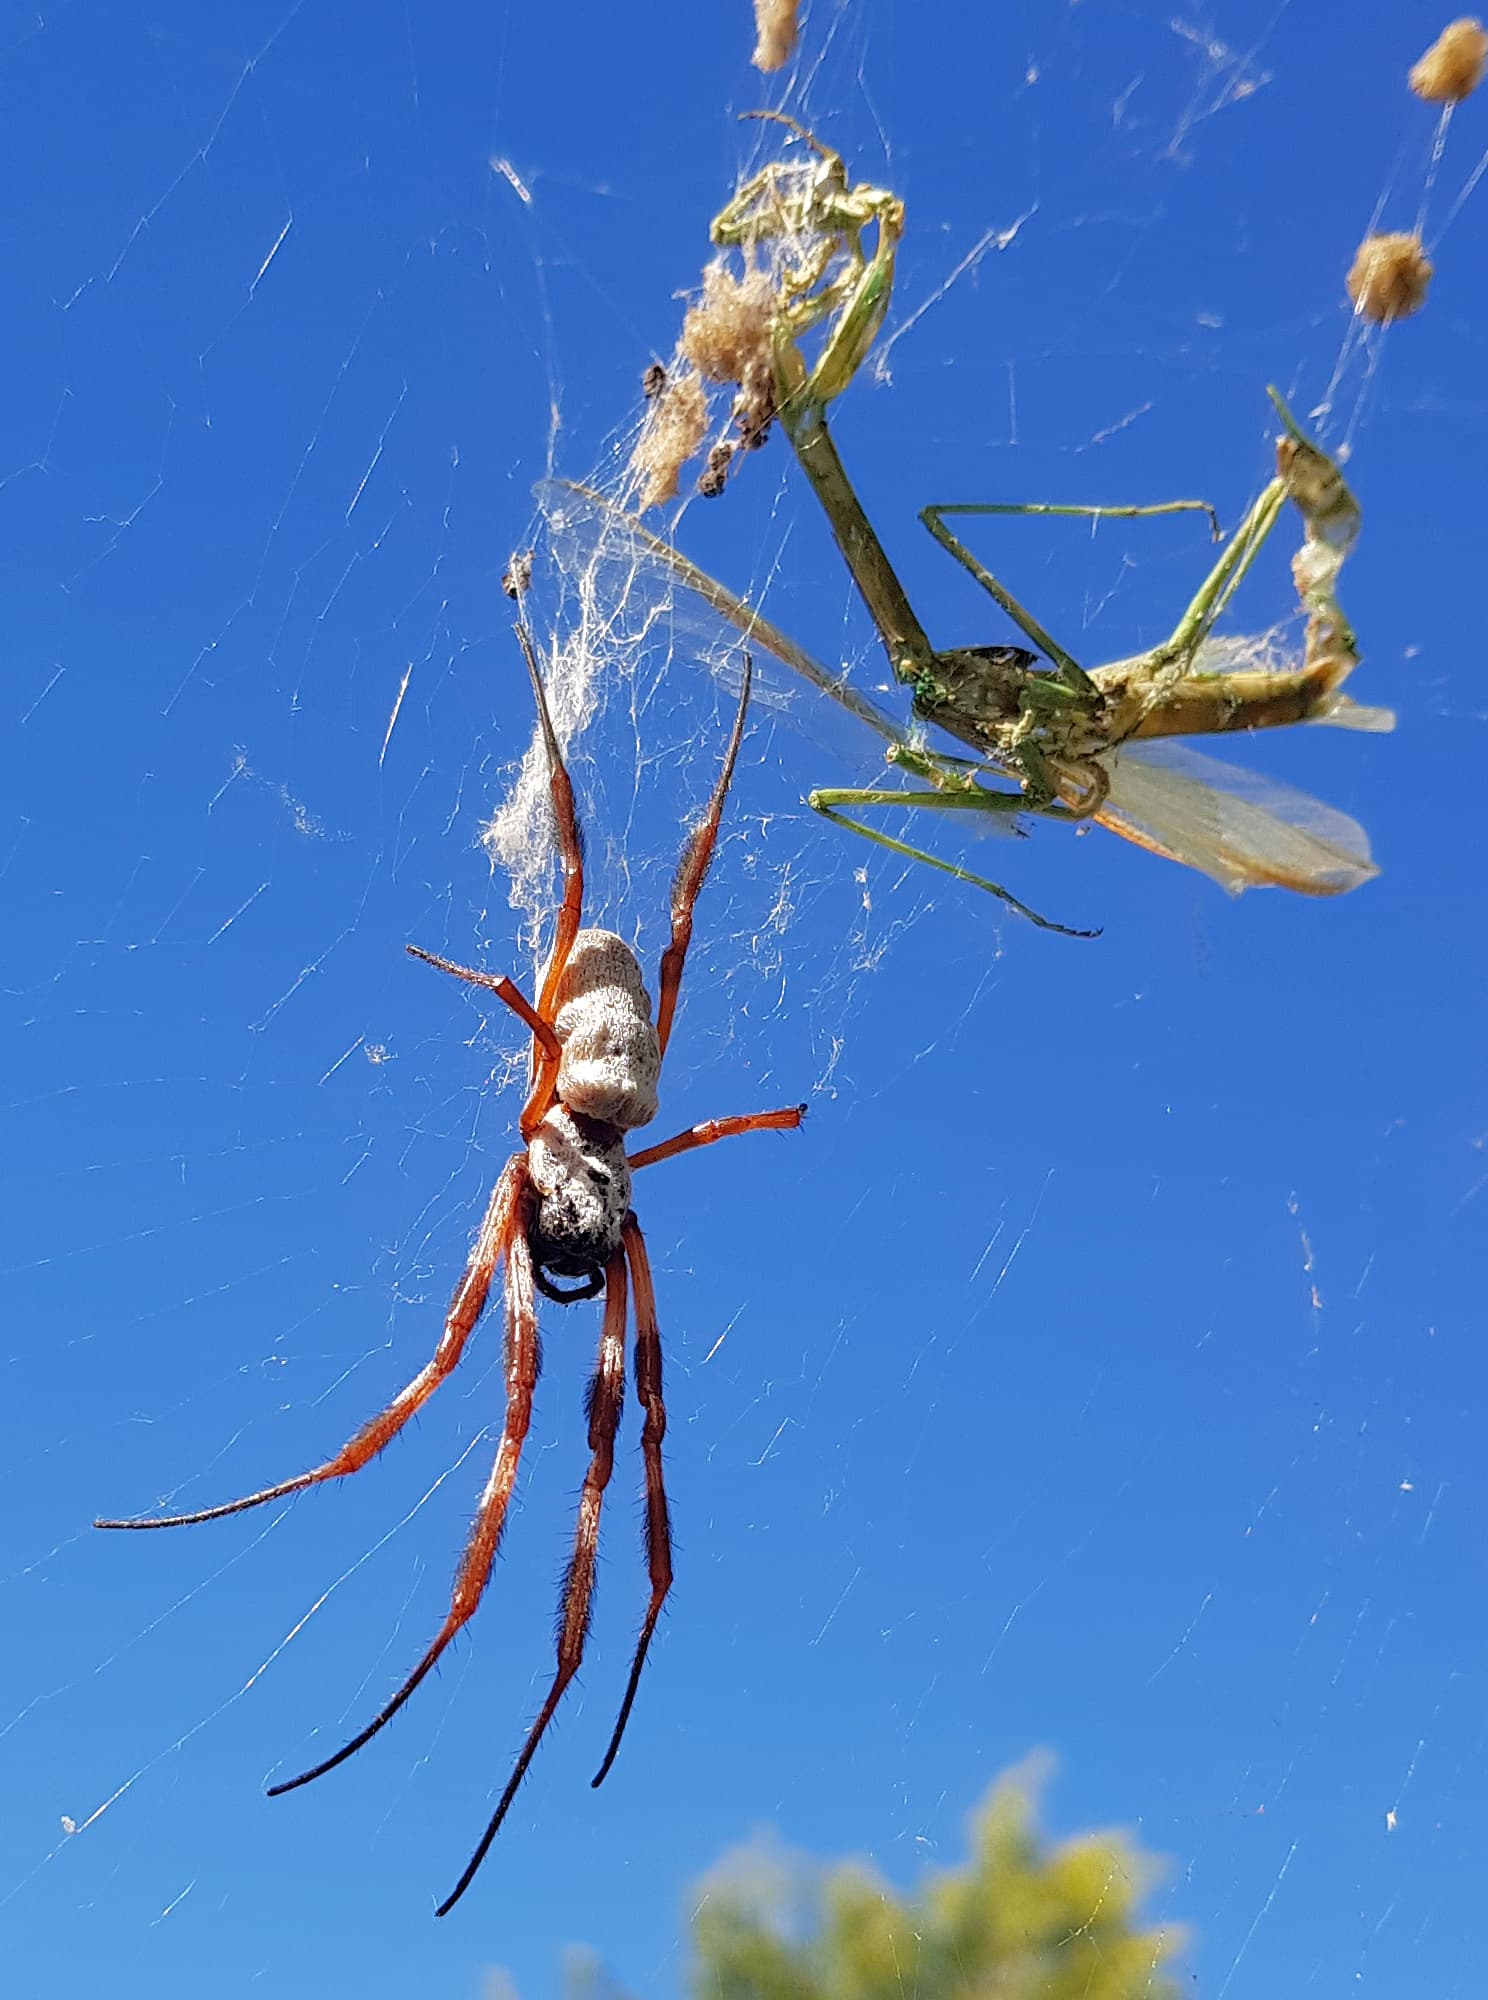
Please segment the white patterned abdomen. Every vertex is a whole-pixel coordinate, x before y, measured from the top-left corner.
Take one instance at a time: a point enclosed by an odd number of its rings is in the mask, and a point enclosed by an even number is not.
[[[553,1028],[563,1050],[557,1085],[558,1100],[580,1116],[629,1131],[652,1121],[658,1108],[657,1088],[661,1058],[651,1005],[634,952],[618,935],[596,928],[578,932],[557,992]]]

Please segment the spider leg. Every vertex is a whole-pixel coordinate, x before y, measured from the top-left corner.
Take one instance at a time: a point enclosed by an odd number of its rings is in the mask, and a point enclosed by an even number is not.
[[[634,1368],[637,1392],[646,1412],[642,1438],[646,1493],[645,1544],[651,1593],[614,1731],[600,1767],[591,1783],[595,1788],[603,1782],[618,1753],[659,1616],[673,1580],[669,1508],[665,1489],[662,1448],[667,1423],[662,1386],[662,1352],[653,1281],[639,1220],[632,1211],[622,1225],[622,1238],[634,1288],[636,1336]]]
[[[597,1366],[588,1397],[591,1462],[581,1491],[574,1548],[561,1595],[557,1645],[558,1670],[494,1813],[458,1883],[436,1913],[445,1916],[468,1888],[497,1834],[550,1721],[582,1660],[589,1627],[603,1496],[613,1468],[615,1439],[623,1402],[627,1295],[624,1251],[617,1249],[608,1261],[605,1274],[605,1302]]]
[[[803,1124],[807,1109],[805,1104],[773,1110],[755,1112],[706,1121],[657,1144],[629,1156],[628,1164],[634,1170],[716,1142],[724,1138],[760,1130],[796,1130]],[[637,1276],[638,1306],[639,1315],[640,1280]]]
[[[506,1289],[507,1332],[505,1366],[507,1405],[501,1440],[456,1578],[448,1614],[431,1646],[398,1691],[369,1724],[330,1757],[293,1778],[268,1788],[268,1797],[278,1797],[331,1771],[365,1745],[403,1706],[477,1608],[488,1585],[496,1557],[528,1427],[540,1363],[540,1354],[531,1256],[527,1233],[529,1197],[525,1188],[514,1210],[507,1246]]]
[[[546,1022],[552,1018],[557,991],[582,919],[583,887],[583,843],[572,786],[555,733],[534,646],[525,622],[518,622],[516,632],[530,675],[549,767],[551,800],[560,859],[564,876],[564,892],[555,923],[553,944],[539,994],[536,1012]],[[544,1043],[541,1055],[534,1048],[532,1084],[519,1122],[523,1137],[529,1140],[554,1102],[559,1056]]]
[[[406,952],[438,969],[464,981],[496,993],[527,1027],[547,1058],[556,1064],[561,1058],[561,1046],[550,1024],[542,1018],[509,977],[466,967],[412,944],[405,944]]]
[[[182,1515],[96,1519],[97,1528],[141,1530],[200,1524],[251,1509],[319,1483],[355,1473],[383,1449],[412,1418],[459,1363],[467,1339],[483,1309],[496,1266],[504,1250],[511,1254],[513,1216],[520,1210],[527,1177],[526,1154],[515,1155],[496,1182],[467,1266],[447,1309],[442,1336],[430,1361],[381,1412],[364,1425],[332,1458],[311,1470],[252,1494],[220,1505]]]
[[[672,938],[661,959],[656,1023],[661,1052],[665,1054],[679,993],[684,964],[692,934],[694,906],[707,875],[716,842],[722,811],[741,743],[752,678],[752,660],[744,654],[739,705],[720,773],[704,816],[690,836],[680,856],[671,895]]]

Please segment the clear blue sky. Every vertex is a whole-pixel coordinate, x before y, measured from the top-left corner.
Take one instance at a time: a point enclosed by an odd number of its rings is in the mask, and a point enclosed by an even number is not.
[[[620,1764],[590,1793],[642,1604],[635,1409],[616,1474],[590,1664],[470,1898],[435,1924],[551,1671],[551,1601],[569,1538],[595,1309],[551,1309],[536,1425],[495,1588],[453,1658],[379,1742],[321,1785],[270,1804],[261,1789],[323,1753],[383,1699],[435,1629],[501,1408],[494,1327],[409,1436],[353,1482],[244,1519],[152,1538],[94,1535],[92,1514],[209,1503],[302,1468],[336,1445],[423,1361],[511,1130],[508,1027],[402,956],[405,939],[527,975],[512,912],[477,843],[531,722],[498,582],[543,471],[603,472],[756,134],[734,112],[784,101],[910,204],[887,379],[843,399],[837,436],[928,627],[941,643],[1005,635],[913,521],[925,500],[1209,498],[1233,521],[1269,472],[1268,380],[1315,406],[1348,333],[1341,274],[1373,214],[1411,226],[1433,121],[1403,77],[1443,19],[1434,7],[1169,6],[816,3],[794,87],[753,75],[747,8],[87,4],[8,12],[0,84],[8,240],[0,458],[6,1114],[0,1948],[16,1995],[479,1997],[505,1965],[527,1999],[557,1991],[562,1947],[587,1942],[638,1995],[681,1991],[688,1887],[723,1848],[765,1825],[817,1853],[869,1852],[898,1881],[962,1853],[962,1819],[997,1771],[1041,1745],[1058,1754],[1052,1828],[1123,1824],[1173,1865],[1153,1909],[1190,1927],[1202,1994],[1477,1992],[1464,1917],[1484,1881],[1484,1142],[1482,847],[1485,203],[1470,199],[1441,238],[1429,309],[1354,363],[1334,403],[1365,522],[1342,592],[1366,657],[1356,692],[1401,711],[1393,739],[1304,730],[1236,752],[1365,820],[1384,874],[1337,904],[1221,891],[1095,831],[981,849],[1032,902],[1105,935],[1074,945],[834,836],[799,801],[843,767],[759,711],[706,901],[661,1124],[807,1097],[808,1128],[661,1168],[643,1191],[667,1345],[679,1582]],[[639,704],[615,703],[575,764],[591,817],[594,909],[655,951],[678,825],[708,787],[719,723],[710,684],[679,659]],[[981,546],[1062,640],[1092,662],[1160,637],[1207,558],[1189,524],[1108,532],[1010,521]],[[783,558],[773,611],[822,657],[883,668],[810,502],[778,442],[683,539],[740,588]],[[1488,99],[1460,113],[1426,223],[1434,239],[1487,140]],[[1248,584],[1241,621],[1263,627],[1290,604],[1281,546]],[[1019,231],[938,295],[988,229]]]

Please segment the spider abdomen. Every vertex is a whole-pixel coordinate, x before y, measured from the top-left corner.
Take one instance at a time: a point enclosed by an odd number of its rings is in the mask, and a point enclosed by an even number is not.
[[[646,1124],[656,1116],[661,1053],[650,1002],[635,955],[620,936],[602,929],[579,931],[557,990],[553,1029],[563,1049],[557,1084],[559,1100],[579,1116],[627,1131]]]
[[[529,1238],[537,1268],[567,1278],[586,1278],[602,1271],[621,1240],[621,1227],[630,1206],[631,1172],[625,1153],[624,1136],[614,1125],[588,1119],[560,1102],[547,1114],[529,1142],[528,1165],[537,1200]]]

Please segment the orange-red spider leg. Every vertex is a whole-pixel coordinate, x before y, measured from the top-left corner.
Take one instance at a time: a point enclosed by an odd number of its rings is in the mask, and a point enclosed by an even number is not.
[[[709,1145],[727,1137],[763,1130],[798,1130],[806,1115],[807,1105],[801,1105],[705,1121],[664,1141],[629,1155],[629,1164],[633,1170]]]
[[[514,982],[507,976],[469,968],[412,944],[407,944],[404,949],[411,955],[450,975],[477,986],[495,992],[522,1021],[541,1045],[546,1055],[556,1064],[561,1056],[561,1047],[550,1024],[541,1017]]]
[[[615,1438],[623,1405],[627,1295],[624,1254],[617,1248],[605,1267],[605,1302],[597,1365],[589,1396],[589,1439],[592,1457],[580,1496],[574,1548],[560,1600],[556,1675],[491,1820],[455,1888],[436,1913],[442,1917],[456,1904],[474,1878],[502,1823],[552,1717],[582,1660],[589,1627],[603,1496],[613,1468]]]
[[[672,940],[663,954],[660,967],[656,1025],[661,1052],[665,1054],[678,998],[684,965],[692,933],[694,907],[710,866],[720,824],[722,811],[741,744],[752,676],[752,663],[747,653],[744,658],[740,701],[719,776],[705,813],[684,847],[675,876],[671,896]]]
[[[539,993],[537,1012],[546,1022],[552,1019],[558,987],[581,923],[583,895],[583,841],[572,787],[554,730],[536,653],[524,621],[515,627],[533,686],[539,724],[549,765],[551,803],[565,889],[555,923],[552,948]],[[557,1054],[545,1045],[541,1056],[534,1050],[532,1082],[519,1124],[524,1138],[530,1138],[551,1106],[556,1092]]]
[[[268,1790],[273,1798],[326,1774],[360,1749],[398,1712],[476,1610],[490,1580],[529,1424],[540,1359],[532,1265],[527,1233],[529,1193],[525,1185],[515,1206],[506,1255],[506,1412],[501,1440],[456,1578],[449,1611],[432,1645],[392,1699],[362,1731],[322,1763]]]
[[[645,1412],[642,1445],[645,1476],[645,1544],[651,1592],[614,1732],[592,1785],[602,1784],[619,1750],[657,1623],[673,1579],[670,1520],[664,1478],[662,1447],[667,1425],[662,1382],[662,1351],[652,1274],[640,1224],[632,1211],[621,1228],[633,1285],[636,1338],[634,1367],[637,1392]]]
[[[95,1520],[98,1528],[140,1530],[198,1524],[242,1512],[322,1482],[355,1473],[381,1451],[412,1418],[459,1363],[466,1341],[484,1306],[497,1264],[512,1237],[512,1217],[522,1206],[517,1197],[526,1184],[526,1155],[518,1154],[509,1162],[495,1185],[470,1258],[447,1310],[442,1336],[430,1361],[381,1412],[364,1425],[335,1456],[313,1469],[252,1494],[215,1507],[179,1515]]]

